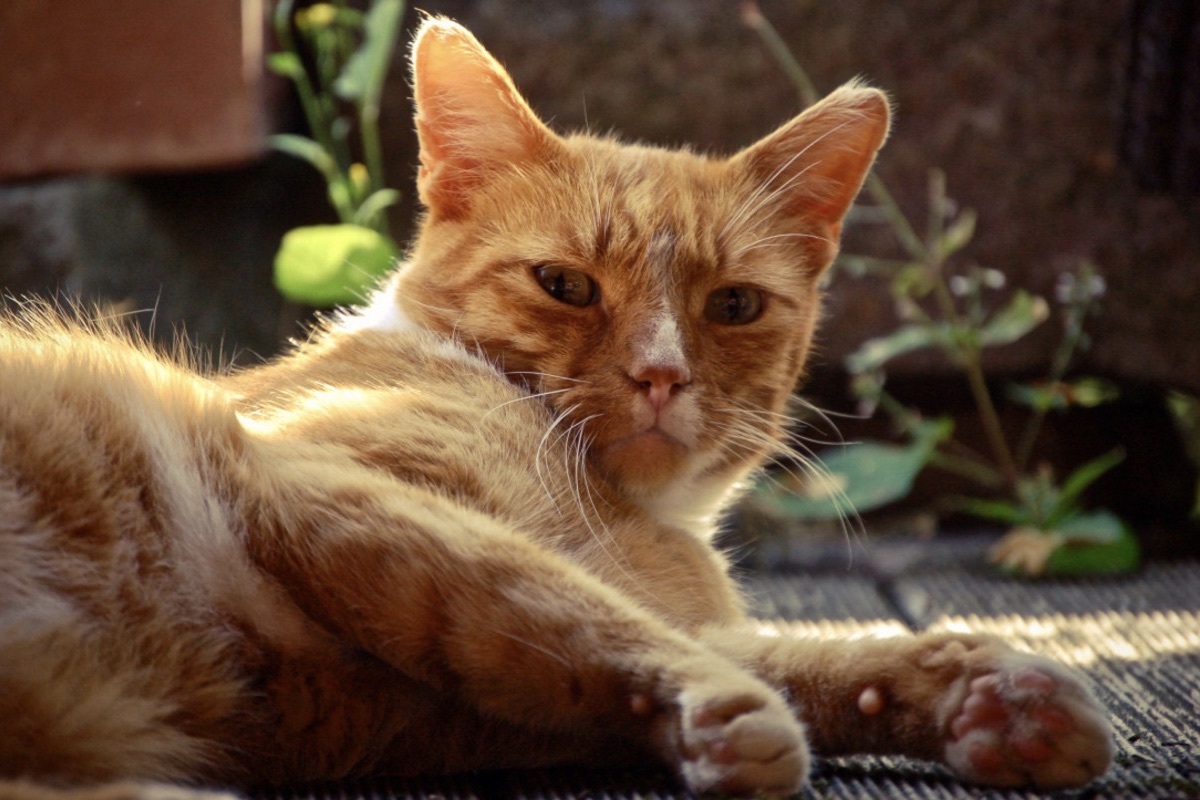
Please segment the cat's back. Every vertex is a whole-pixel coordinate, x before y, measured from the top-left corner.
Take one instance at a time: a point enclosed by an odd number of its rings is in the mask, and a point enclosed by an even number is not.
[[[0,715],[7,721],[0,736],[0,773],[18,765],[24,771],[69,769],[72,774],[103,776],[117,764],[134,769],[142,759],[185,766],[210,755],[201,737],[163,724],[162,707],[175,707],[201,721],[233,719],[241,689],[230,654],[240,638],[230,627],[214,624],[237,596],[252,594],[258,586],[237,538],[239,523],[218,465],[239,442],[235,414],[213,383],[177,360],[159,355],[114,324],[86,321],[43,304],[0,317],[0,696]]]
[[[174,608],[202,614],[253,586],[240,537],[244,529],[236,476],[230,468],[248,457],[246,438],[228,394],[181,356],[162,355],[115,323],[90,320],[42,304],[0,317],[0,565],[0,607],[20,608],[23,595],[59,591],[78,607],[129,609],[166,605],[162,597],[170,597]]]
[[[123,533],[136,536],[138,518],[161,523],[185,501],[188,466],[199,466],[205,459],[204,448],[236,445],[236,419],[219,391],[199,374],[152,351],[147,345],[106,322],[85,322],[40,305],[0,318],[0,487],[0,515],[6,532],[28,529],[15,518],[23,510],[34,515],[29,519],[76,532],[78,540],[100,542]]]

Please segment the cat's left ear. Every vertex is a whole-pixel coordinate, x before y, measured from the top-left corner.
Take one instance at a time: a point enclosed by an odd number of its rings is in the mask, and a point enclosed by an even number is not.
[[[835,243],[840,235],[842,220],[860,189],[888,132],[890,121],[889,103],[883,92],[852,83],[840,88],[774,132],[734,157],[731,162],[738,168],[748,171],[756,189],[763,187],[778,199],[776,207],[783,213],[816,227],[820,235]]]
[[[412,75],[420,153],[418,189],[422,201],[435,217],[455,218],[467,211],[472,191],[485,182],[491,172],[527,161],[547,158],[557,145],[557,137],[540,121],[516,89],[508,73],[465,27],[444,18],[429,18],[421,25],[412,47]]]

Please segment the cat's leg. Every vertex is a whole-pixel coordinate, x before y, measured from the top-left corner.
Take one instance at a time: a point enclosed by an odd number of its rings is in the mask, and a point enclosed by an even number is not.
[[[992,785],[1055,788],[1083,785],[1106,771],[1113,755],[1112,735],[1103,710],[1077,674],[1051,659],[1017,651],[991,637],[949,634],[844,641],[812,640],[760,635],[749,631],[709,630],[701,638],[716,649],[741,660],[772,684],[783,688],[807,726],[814,751],[826,755],[861,753],[894,754],[940,761],[966,779]]]
[[[343,483],[317,466],[312,473],[294,463],[280,466],[277,477],[297,476],[286,498],[270,498],[247,545],[252,558],[287,590],[304,612],[345,641],[374,655],[405,675],[478,708],[482,714],[543,731],[603,730],[636,743],[671,763],[692,789],[790,794],[802,784],[809,764],[802,728],[777,692],[747,671],[669,627],[565,559],[536,546],[492,518],[468,510],[440,496],[390,481],[373,486],[369,475]]]

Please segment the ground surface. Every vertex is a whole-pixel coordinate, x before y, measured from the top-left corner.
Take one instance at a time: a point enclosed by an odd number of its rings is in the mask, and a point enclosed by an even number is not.
[[[1112,716],[1118,748],[1117,762],[1105,778],[1085,790],[1055,793],[989,790],[962,784],[937,767],[898,759],[862,758],[819,760],[802,798],[907,798],[1013,800],[1020,798],[1158,798],[1176,800],[1200,797],[1200,561],[1157,562],[1131,577],[1099,581],[1019,582],[995,576],[982,564],[983,539],[968,537],[945,541],[855,543],[851,562],[845,542],[823,547],[809,543],[759,549],[757,558],[771,567],[748,569],[745,577],[760,617],[783,621],[805,635],[895,634],[909,630],[974,630],[997,634],[1016,646],[1064,660],[1085,672]],[[265,793],[262,800],[406,800],[410,798],[453,800],[513,798],[615,800],[689,797],[665,773],[566,770],[485,774],[416,781],[379,780]]]

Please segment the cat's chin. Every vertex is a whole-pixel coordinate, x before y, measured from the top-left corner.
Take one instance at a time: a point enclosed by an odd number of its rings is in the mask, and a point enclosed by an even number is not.
[[[603,447],[599,459],[600,467],[620,484],[635,488],[651,488],[664,484],[680,473],[689,450],[682,442],[659,429],[654,428],[619,439]]]

